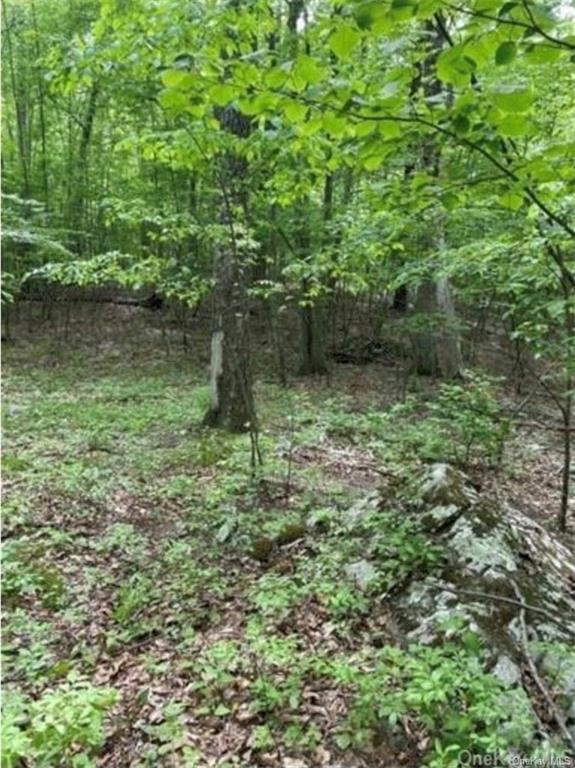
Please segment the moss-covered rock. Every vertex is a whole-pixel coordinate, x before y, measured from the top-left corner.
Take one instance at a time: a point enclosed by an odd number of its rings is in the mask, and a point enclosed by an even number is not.
[[[530,635],[546,648],[572,646],[575,635],[575,556],[558,538],[518,510],[480,498],[463,474],[445,464],[430,467],[421,480],[418,504],[410,511],[428,533],[430,545],[440,547],[443,556],[440,568],[431,576],[422,577],[416,568],[390,599],[394,618],[408,640],[434,644],[441,643],[449,634],[473,631],[479,636],[483,651],[493,673],[512,685],[521,685],[521,669],[525,664],[524,633],[526,623]],[[575,722],[575,659],[561,667],[554,654],[547,650],[536,657],[542,677],[548,680],[569,721]]]

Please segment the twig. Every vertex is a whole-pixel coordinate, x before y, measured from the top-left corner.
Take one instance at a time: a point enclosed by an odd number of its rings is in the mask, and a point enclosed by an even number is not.
[[[566,432],[575,432],[575,427],[567,427],[560,425],[546,425],[541,423],[537,421],[521,421],[515,420],[514,424],[519,427],[526,427],[550,431]]]
[[[529,610],[540,614],[563,627],[563,621],[546,610],[542,608],[525,603],[523,600],[518,600],[504,596],[491,593],[486,593],[473,590],[458,590],[438,582],[438,586],[447,591],[457,595],[475,597],[488,600],[492,600],[520,607],[523,610]]]
[[[550,711],[558,727],[563,738],[571,747],[575,752],[575,737],[572,736],[568,729],[564,718],[554,701],[547,687],[539,675],[534,661],[529,651],[528,642],[527,624],[525,618],[525,608],[522,607],[520,611],[519,616],[522,638],[523,653],[534,681],[545,700]],[[523,604],[523,597],[519,588],[513,580],[510,580],[519,602]]]

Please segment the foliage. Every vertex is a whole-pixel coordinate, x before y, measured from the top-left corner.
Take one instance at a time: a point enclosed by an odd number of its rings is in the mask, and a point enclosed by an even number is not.
[[[38,546],[25,541],[19,541],[6,544],[2,550],[3,592],[4,598],[15,603],[22,602],[28,596],[37,596],[46,607],[58,607],[65,598],[66,588],[61,575],[55,567],[38,562]]]
[[[343,665],[334,665],[333,674],[356,687],[357,691],[345,728],[338,737],[340,747],[345,748],[355,742],[366,742],[374,728],[383,728],[392,732],[400,727],[403,719],[414,715],[427,731],[430,746],[424,765],[444,768],[459,765],[460,754],[465,751],[472,755],[504,755],[508,748],[522,748],[531,741],[535,720],[523,690],[508,690],[494,677],[484,672],[477,654],[456,643],[446,643],[440,649],[416,645],[405,651],[390,647],[381,649],[369,674]]]
[[[33,760],[36,766],[54,766],[64,764],[78,767],[95,765],[93,759],[105,742],[104,725],[104,715],[117,701],[117,694],[113,689],[97,688],[80,679],[71,679],[57,688],[46,692],[36,701],[27,700],[22,696],[6,690],[3,707],[2,765],[8,768],[19,765],[21,760]]]
[[[474,459],[486,460],[490,463],[500,463],[505,443],[511,428],[511,421],[504,416],[495,396],[494,381],[484,374],[468,371],[464,375],[464,384],[446,382],[441,384],[437,399],[432,402],[430,424],[437,429],[449,451],[447,458],[467,466]]]
[[[388,423],[394,423],[400,436],[391,452],[405,461],[415,454],[419,459],[451,462],[466,467],[476,463],[494,467],[501,464],[505,446],[511,437],[513,423],[511,418],[507,416],[499,402],[498,380],[482,372],[468,370],[463,373],[461,381],[442,382],[434,396],[425,398],[413,395],[394,407],[385,417]]]
[[[360,750],[382,726],[392,734],[413,721],[428,740],[428,765],[451,766],[461,748],[482,754],[527,744],[532,724],[523,699],[489,675],[474,643],[376,650],[369,643],[382,598],[412,575],[426,575],[443,565],[441,552],[404,510],[410,500],[396,494],[394,508],[378,509],[350,522],[355,501],[342,467],[357,458],[368,481],[380,471],[394,484],[423,462],[439,459],[482,470],[499,467],[512,433],[497,380],[475,371],[439,384],[405,379],[421,391],[390,408],[379,392],[358,410],[360,389],[343,398],[318,387],[257,386],[260,442],[267,463],[260,472],[246,473],[252,447],[246,435],[228,436],[204,428],[201,417],[210,397],[196,336],[185,357],[172,347],[168,311],[189,317],[212,297],[223,318],[248,331],[250,308],[270,326],[271,353],[291,346],[291,315],[301,314],[300,349],[310,351],[309,332],[318,321],[322,353],[333,352],[326,329],[353,348],[357,340],[335,310],[366,302],[366,328],[352,329],[379,345],[387,333],[395,361],[409,372],[420,339],[428,352],[445,341],[444,331],[471,344],[483,333],[527,349],[538,382],[557,406],[565,436],[563,512],[568,509],[570,433],[575,371],[574,15],[562,0],[462,0],[381,0],[377,2],[173,0],[14,0],[3,5],[3,289],[7,328],[27,299],[32,326],[53,308],[50,299],[145,290],[169,300],[155,327],[142,317],[136,344],[99,338],[100,313],[82,351],[71,336],[35,346],[33,361],[22,344],[12,351],[18,368],[7,387],[8,538],[4,551],[8,682],[25,693],[7,704],[7,765],[91,765],[104,739],[103,715],[114,705],[114,695],[82,681],[103,666],[138,682],[142,669],[150,679],[122,715],[128,724],[143,723],[143,764],[202,762],[189,737],[188,707],[196,718],[247,717],[250,749],[310,753],[332,737],[304,712],[309,681],[342,685],[354,700],[338,738],[341,749]],[[277,539],[267,563],[248,559],[256,536],[275,536],[291,521],[305,522],[306,536],[288,544]],[[344,659],[309,653],[310,641],[347,646]],[[374,572],[369,584],[357,583],[349,566],[359,562]],[[230,297],[245,292],[245,326]],[[336,473],[325,473],[330,453],[344,456]],[[387,306],[404,291],[404,308]],[[72,671],[84,676],[53,687]],[[249,620],[226,624],[237,613]],[[124,670],[124,651],[135,666]]]

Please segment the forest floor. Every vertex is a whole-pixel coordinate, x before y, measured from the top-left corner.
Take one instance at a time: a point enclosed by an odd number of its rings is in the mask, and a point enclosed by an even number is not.
[[[379,648],[398,642],[384,603],[348,578],[346,566],[361,559],[366,540],[342,524],[346,512],[372,492],[385,494],[386,472],[400,461],[408,428],[389,412],[401,389],[399,367],[384,363],[334,366],[331,377],[315,381],[296,379],[285,389],[274,383],[272,373],[258,375],[257,394],[264,466],[253,475],[248,437],[205,430],[200,424],[208,400],[206,359],[173,343],[168,347],[144,310],[115,308],[100,316],[97,324],[72,323],[68,341],[56,341],[42,330],[17,332],[4,351],[4,685],[22,694],[21,705],[59,687],[82,692],[82,680],[117,691],[117,699],[106,719],[106,740],[93,764],[123,768],[128,766],[261,765],[285,767],[419,765],[429,745],[429,735],[419,723],[406,721],[409,739],[357,739],[362,723],[353,722],[354,687],[346,684],[346,664],[368,669]],[[559,497],[561,455],[551,432],[523,431],[510,439],[500,470],[473,469],[474,482],[490,494],[514,504],[548,524],[556,513]],[[45,764],[71,764],[81,749],[79,735],[68,745],[68,761]],[[262,551],[262,540],[274,541],[273,551]]]

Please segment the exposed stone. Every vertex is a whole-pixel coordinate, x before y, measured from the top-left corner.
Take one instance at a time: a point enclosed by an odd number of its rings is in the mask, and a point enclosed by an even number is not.
[[[447,506],[454,505],[461,508],[467,507],[477,499],[477,494],[466,482],[465,476],[447,464],[439,463],[432,466],[423,479],[421,486],[422,499],[427,506]]]
[[[344,570],[347,577],[354,581],[361,589],[365,589],[377,579],[378,573],[375,567],[368,561],[363,559],[347,565]]]
[[[362,498],[342,513],[342,519],[344,524],[351,526],[359,524],[364,518],[374,511],[377,510],[380,504],[380,499],[378,493],[374,493]]]
[[[426,511],[422,514],[421,519],[423,525],[425,529],[432,532],[441,530],[444,527],[451,525],[461,514],[461,510],[456,504],[450,504],[446,505],[437,505]]]
[[[492,674],[508,686],[521,682],[521,672],[519,667],[506,655],[501,655],[498,659],[496,664],[492,671]]]
[[[524,614],[535,659],[543,678],[548,681],[567,718],[575,718],[575,652],[554,653],[553,646],[545,645],[544,655],[539,649],[542,643],[561,643],[560,648],[572,649],[575,636],[575,556],[558,538],[518,510],[481,499],[463,474],[445,465],[430,467],[421,484],[422,505],[413,511],[429,535],[430,543],[441,548],[443,557],[438,570],[423,578],[417,572],[395,593],[390,604],[397,624],[409,640],[434,644],[445,638],[445,621],[457,616],[459,622],[479,635],[495,675],[508,685],[521,682],[521,666],[525,663],[524,632],[516,587],[526,606]]]

